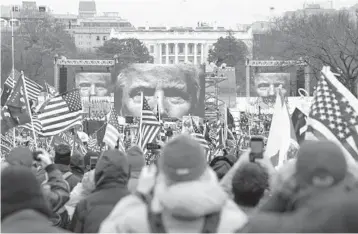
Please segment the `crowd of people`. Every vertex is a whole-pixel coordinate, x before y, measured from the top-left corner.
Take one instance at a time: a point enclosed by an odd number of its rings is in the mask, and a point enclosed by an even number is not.
[[[358,167],[354,168],[350,167],[341,149],[334,143],[327,141],[306,141],[302,143],[296,158],[286,162],[282,167],[275,169],[268,158],[251,160],[250,149],[238,154],[235,147],[228,144],[223,153],[208,164],[204,148],[189,135],[181,134],[171,138],[160,150],[159,157],[154,164],[147,166],[141,148],[134,145],[124,152],[118,149],[107,150],[100,153],[88,151],[84,157],[72,153],[69,145],[61,144],[56,146],[54,156],[44,150],[32,151],[28,148],[21,146],[12,149],[1,163],[1,228],[4,233],[21,233],[38,232],[59,233],[63,232],[86,233],[149,233],[182,232],[201,233],[280,232],[358,232]]]

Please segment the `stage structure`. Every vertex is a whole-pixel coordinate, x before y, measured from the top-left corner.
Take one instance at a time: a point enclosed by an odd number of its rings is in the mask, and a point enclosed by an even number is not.
[[[302,59],[298,60],[250,60],[248,57],[246,60],[246,97],[249,98],[250,96],[250,88],[251,68],[254,67],[285,67],[289,66],[304,67],[305,85],[305,89],[310,95],[310,68],[308,64],[305,60]]]
[[[209,72],[205,72],[205,91],[206,89],[205,96],[205,118],[209,120],[210,121],[214,121],[216,122],[221,117],[221,113],[220,109],[225,105],[224,101],[219,99],[219,95],[220,89],[219,84],[224,81],[228,78],[222,74],[218,75],[218,69],[223,69],[221,68],[215,68],[214,70]]]

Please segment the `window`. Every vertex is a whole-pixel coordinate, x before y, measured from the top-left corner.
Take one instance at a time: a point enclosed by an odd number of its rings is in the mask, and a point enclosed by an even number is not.
[[[154,45],[150,45],[150,53],[154,53]]]
[[[97,36],[96,39],[98,42],[100,40],[100,36]]]
[[[193,48],[194,50],[193,46],[194,48],[193,44],[190,44],[188,45],[189,49],[189,54],[193,54]]]
[[[174,45],[172,44],[170,44],[169,49],[170,53],[173,54],[174,54]]]
[[[166,54],[166,45],[164,44],[162,44],[162,53],[163,55]]]
[[[108,39],[107,38],[106,36],[103,36],[103,39],[104,41]]]
[[[179,54],[183,54],[184,52],[184,44],[179,44]]]

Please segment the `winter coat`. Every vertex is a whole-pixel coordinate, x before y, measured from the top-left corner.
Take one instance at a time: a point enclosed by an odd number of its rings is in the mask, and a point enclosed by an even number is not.
[[[76,175],[75,174],[71,172],[70,166],[66,165],[59,164],[55,164],[56,166],[62,173],[64,175],[69,172],[72,173],[70,176],[66,178],[66,180],[68,183],[70,187],[71,192],[75,186],[81,181],[81,178]]]
[[[231,233],[238,228],[242,227],[247,221],[247,217],[234,202],[230,199],[226,193],[220,186],[214,172],[209,167],[207,171],[200,180],[180,183],[172,185],[169,188],[165,183],[164,176],[160,174],[157,179],[157,183],[154,189],[154,196],[151,202],[152,212],[161,213],[163,224],[168,232],[183,232],[200,233],[204,224],[205,216],[217,212],[221,212],[218,224],[218,232]],[[147,216],[148,206],[137,195],[129,195],[121,200],[114,208],[111,213],[101,225],[100,233],[146,233],[151,232]]]
[[[47,217],[40,213],[34,210],[28,209],[26,210],[22,210],[11,215],[2,220],[1,225],[1,232],[4,233],[65,233],[66,231],[62,229],[52,226],[52,224]]]
[[[123,166],[123,159],[118,155],[104,152],[97,164],[95,171],[95,179],[96,187],[94,191],[84,199],[77,204],[71,223],[70,230],[76,233],[97,233],[102,222],[109,214],[117,202],[130,193],[127,187],[129,176],[129,165]]]

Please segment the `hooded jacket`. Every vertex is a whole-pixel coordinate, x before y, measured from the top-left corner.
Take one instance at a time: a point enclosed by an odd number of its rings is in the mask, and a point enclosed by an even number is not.
[[[145,164],[144,156],[142,150],[137,146],[132,146],[127,152],[128,159],[130,166],[130,178],[128,183],[128,187],[131,192],[135,192],[137,186],[140,173]]]
[[[215,174],[209,167],[206,172],[199,180],[179,183],[169,186],[166,185],[164,175],[159,174],[157,178],[157,183],[154,189],[154,196],[151,202],[152,211],[161,213],[163,224],[167,232],[171,232],[175,233],[182,232],[200,233],[204,224],[204,216],[217,212],[221,212],[218,228],[218,232],[232,233],[238,228],[242,227],[247,221],[247,217],[240,209],[228,196],[219,185]],[[100,233],[146,233],[151,232],[149,225],[147,213],[148,206],[139,198],[135,195],[130,195],[121,200],[115,207],[111,213],[101,225]]]
[[[97,163],[95,170],[95,185],[96,187],[94,191],[84,199],[80,201],[76,207],[71,224],[70,230],[76,233],[97,233],[101,223],[109,214],[117,202],[130,193],[129,192],[127,186],[129,175],[129,167],[126,155],[124,153],[117,150],[110,150],[104,152]]]
[[[81,181],[81,178],[77,176],[77,175],[72,172],[69,165],[57,164],[55,164],[56,166],[61,172],[64,176],[67,173],[71,173],[70,176],[69,176],[65,179],[68,183],[70,187],[71,192],[75,186]]]

